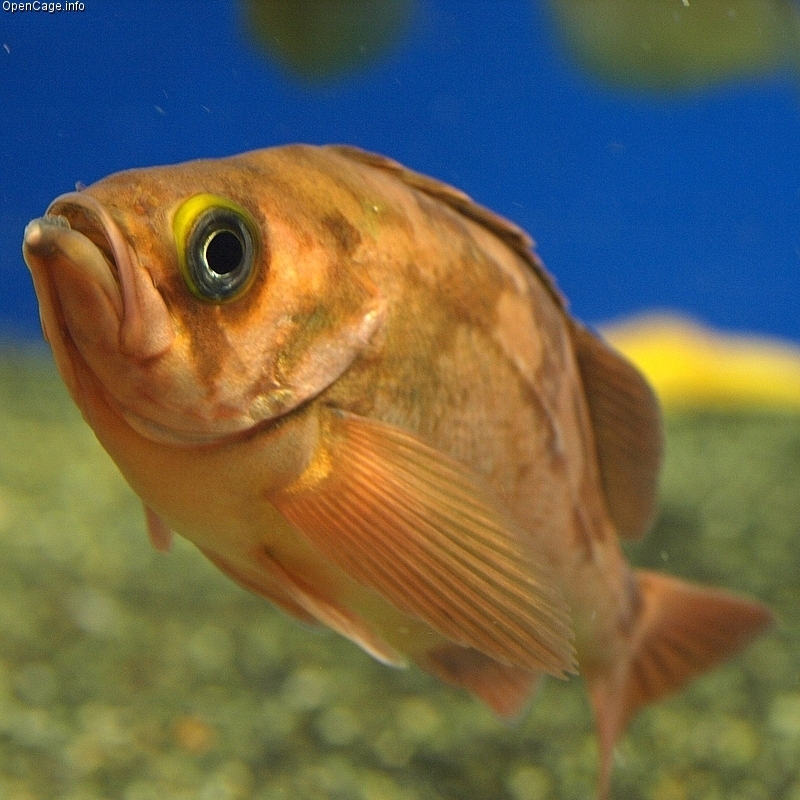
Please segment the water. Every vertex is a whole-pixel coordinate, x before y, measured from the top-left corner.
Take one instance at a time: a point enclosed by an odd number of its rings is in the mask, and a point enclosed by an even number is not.
[[[309,85],[282,72],[243,38],[243,25],[228,2],[102,2],[74,14],[0,13],[0,224],[0,332],[19,343],[39,340],[36,301],[19,252],[22,229],[56,194],[123,168],[220,155],[291,141],[344,141],[382,152],[454,184],[530,230],[578,316],[594,323],[657,307],[682,310],[717,326],[798,339],[800,131],[795,76],[786,69],[762,79],[674,95],[608,89],[566,57],[544,6],[532,3],[422,2],[405,33],[376,65],[338,80]],[[546,680],[530,710],[513,727],[502,724],[476,702],[417,671],[384,668],[335,635],[305,629],[238,588],[181,540],[167,557],[150,549],[139,504],[74,408],[45,353],[6,346],[0,355],[0,797],[140,800],[196,797],[319,800],[569,800],[593,796],[597,746],[582,682]],[[616,753],[614,797],[646,800],[800,800],[800,417],[755,411],[736,415],[697,413],[670,417],[660,516],[646,542],[628,549],[634,563],[755,595],[776,610],[779,624],[741,656],[637,717]]]
[[[0,13],[0,164],[0,333],[36,336],[36,300],[18,254],[23,227],[58,194],[122,169],[233,153],[292,141],[351,143],[386,154],[418,170],[454,184],[530,231],[580,319],[596,324],[646,309],[679,309],[716,327],[759,332],[800,340],[796,302],[800,289],[800,241],[797,233],[800,178],[800,122],[796,73],[787,68],[765,76],[677,94],[615,90],[578,66],[563,47],[545,0],[504,0],[493,4],[460,0],[420,0],[410,25],[377,64],[339,79],[308,85],[279,68],[250,43],[238,7],[229,0],[159,2],[155,0],[90,0],[82,13]]]

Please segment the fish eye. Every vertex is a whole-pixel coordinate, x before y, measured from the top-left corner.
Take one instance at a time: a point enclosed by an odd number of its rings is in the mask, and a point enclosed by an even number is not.
[[[194,295],[206,301],[219,303],[234,299],[242,294],[249,285],[255,272],[258,239],[255,224],[249,213],[233,201],[213,195],[197,195],[186,201],[177,211],[173,224],[181,269],[188,286]]]
[[[254,245],[252,236],[243,220],[230,209],[220,208],[210,208],[198,218],[190,233],[186,248],[187,266],[194,287],[204,298],[216,301],[227,300],[238,294],[243,285],[247,283],[253,268]]]

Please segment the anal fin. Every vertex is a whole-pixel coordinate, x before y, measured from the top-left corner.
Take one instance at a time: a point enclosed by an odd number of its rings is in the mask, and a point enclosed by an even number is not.
[[[537,671],[500,663],[472,648],[448,644],[428,651],[423,659],[417,659],[420,666],[446,683],[467,690],[492,709],[498,716],[508,719],[518,716],[524,709],[534,693],[542,673]]]

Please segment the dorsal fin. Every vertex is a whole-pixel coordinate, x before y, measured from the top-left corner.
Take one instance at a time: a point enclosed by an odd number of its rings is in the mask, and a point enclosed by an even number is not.
[[[475,202],[465,193],[445,183],[407,168],[390,158],[349,145],[330,145],[330,149],[348,158],[391,173],[409,186],[445,204],[460,214],[484,227],[491,232],[527,263],[538,277],[561,309],[566,311],[567,304],[555,281],[533,250],[534,240],[519,226]]]
[[[619,535],[628,538],[637,538],[649,530],[656,511],[658,479],[663,453],[663,431],[659,404],[650,386],[634,366],[602,340],[575,321],[570,319],[573,343],[593,426],[598,462],[609,512]]]

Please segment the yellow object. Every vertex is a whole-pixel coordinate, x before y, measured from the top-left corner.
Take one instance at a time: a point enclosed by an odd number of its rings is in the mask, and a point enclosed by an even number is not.
[[[730,409],[753,408],[800,411],[800,347],[763,337],[717,333],[683,317],[664,315],[654,315],[604,327],[602,333],[608,341],[625,355],[643,372],[654,388],[665,410],[696,408]]]
[[[678,91],[704,88],[726,80],[764,76],[778,69],[797,69],[800,50],[800,15],[794,0],[626,0],[551,0],[551,6],[560,34],[576,59],[594,75],[612,85],[658,91]]]

